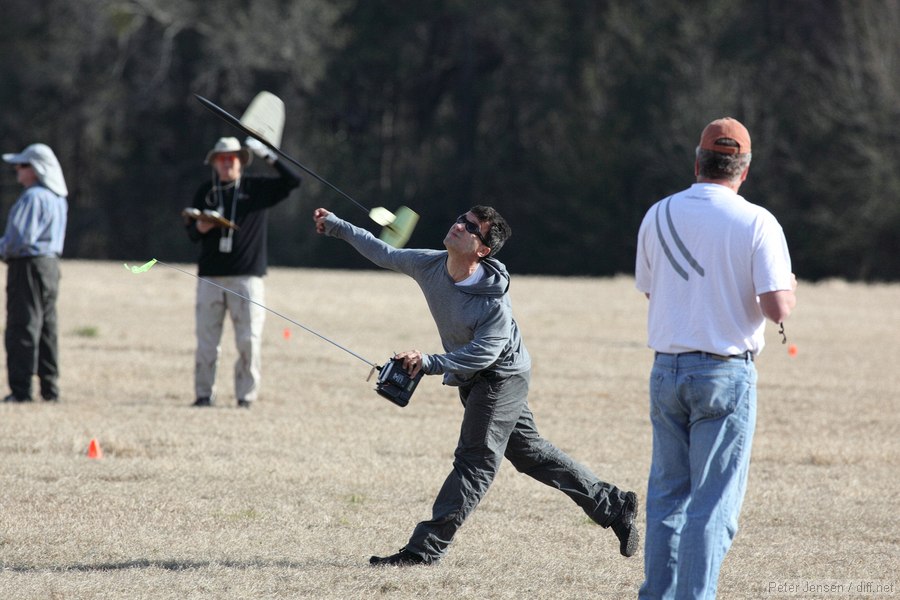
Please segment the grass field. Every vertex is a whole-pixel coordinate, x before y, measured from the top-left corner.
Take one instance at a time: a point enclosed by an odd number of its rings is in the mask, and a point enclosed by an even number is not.
[[[436,378],[424,379],[410,405],[402,410],[373,393],[367,364],[272,314],[267,315],[261,401],[250,411],[235,409],[231,372],[235,356],[231,326],[226,327],[219,373],[219,405],[211,409],[192,409],[194,278],[161,266],[136,276],[117,263],[64,261],[60,306],[62,403],[0,406],[0,599],[175,598],[635,598],[642,578],[642,555],[619,557],[615,535],[594,525],[566,497],[519,474],[506,462],[486,498],[460,531],[446,559],[432,568],[372,569],[368,555],[397,551],[418,521],[428,517],[432,500],[450,467],[462,411],[455,393]],[[759,358],[759,420],[741,529],[722,569],[720,598],[761,598],[785,595],[772,585],[796,585],[804,598],[900,596],[900,368],[900,287],[801,282],[798,306],[786,329],[799,353],[791,357],[770,325],[766,350]],[[651,452],[646,392],[652,353],[645,347],[645,301],[626,276],[612,279],[513,277],[512,302],[534,363],[530,402],[542,433],[605,479],[644,496]],[[392,273],[272,269],[267,279],[267,305],[377,363],[404,349],[439,350],[437,335],[416,285]],[[85,456],[90,439],[97,438],[105,455],[100,461]],[[867,584],[858,591],[825,587]]]

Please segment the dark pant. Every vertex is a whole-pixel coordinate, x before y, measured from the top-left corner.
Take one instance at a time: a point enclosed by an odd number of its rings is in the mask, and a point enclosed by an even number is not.
[[[32,376],[36,373],[40,380],[40,390],[42,398],[53,399],[59,396],[58,377],[57,312],[56,307],[60,275],[58,258],[54,256],[9,259],[7,277],[7,319],[5,337],[7,357],[8,379],[11,391],[19,399],[31,398]]]
[[[405,548],[431,562],[443,557],[456,532],[486,493],[494,478],[504,455],[521,472],[568,495],[592,520],[607,528],[623,508],[624,493],[614,486],[600,480],[589,470],[539,435],[527,402],[530,373],[505,377],[487,371],[459,390],[460,397],[465,409],[452,471],[446,479],[434,503],[432,519],[418,524]]]

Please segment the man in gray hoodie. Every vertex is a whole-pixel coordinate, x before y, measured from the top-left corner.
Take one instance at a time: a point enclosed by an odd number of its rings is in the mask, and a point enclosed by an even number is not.
[[[458,387],[464,414],[452,469],[434,502],[432,518],[418,524],[406,545],[397,554],[370,558],[370,564],[404,566],[435,563],[445,554],[457,530],[483,497],[494,478],[505,455],[517,470],[568,495],[594,521],[616,533],[623,556],[632,556],[640,543],[634,521],[637,505],[636,495],[599,480],[597,476],[539,435],[527,401],[531,361],[513,317],[508,291],[510,278],[505,266],[494,258],[512,232],[500,213],[490,207],[476,206],[458,218],[444,238],[445,251],[425,249],[396,249],[320,207],[313,212],[317,232],[345,240],[377,266],[409,275],[420,285],[439,332],[445,353],[427,354],[414,349],[396,354],[409,374],[443,375],[443,384]]]

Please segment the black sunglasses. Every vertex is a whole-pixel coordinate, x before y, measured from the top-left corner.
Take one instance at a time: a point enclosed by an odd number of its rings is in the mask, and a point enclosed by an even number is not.
[[[476,236],[486,247],[490,248],[490,245],[481,233],[480,225],[472,222],[467,219],[466,214],[461,214],[456,220],[456,224],[464,224],[465,228],[467,232]]]

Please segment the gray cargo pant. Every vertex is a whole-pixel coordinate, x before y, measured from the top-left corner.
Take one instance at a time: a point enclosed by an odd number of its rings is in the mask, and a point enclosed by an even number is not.
[[[265,317],[265,309],[201,280],[197,284],[196,307],[196,328],[197,346],[195,358],[195,393],[197,398],[215,396],[215,384],[220,345],[226,311],[231,317],[238,356],[234,366],[235,399],[253,401],[257,399],[261,376],[261,343]],[[264,286],[262,278],[257,276],[232,276],[228,277],[203,277],[218,285],[233,291],[260,304],[264,304]]]
[[[59,289],[60,274],[59,259],[55,256],[24,257],[8,259],[7,282],[7,318],[5,336],[5,344],[7,356],[8,382],[12,393],[19,399],[31,398],[33,376],[37,373],[40,383],[40,394],[45,399],[57,399],[59,395],[57,312],[56,306]]]
[[[444,555],[456,532],[485,495],[497,472],[504,456],[521,472],[568,495],[591,519],[607,528],[623,509],[624,492],[601,480],[588,469],[540,436],[527,403],[530,372],[511,376],[500,376],[492,372],[484,372],[458,390],[465,410],[452,470],[446,479],[434,503],[432,519],[418,523],[405,549],[433,563]]]

